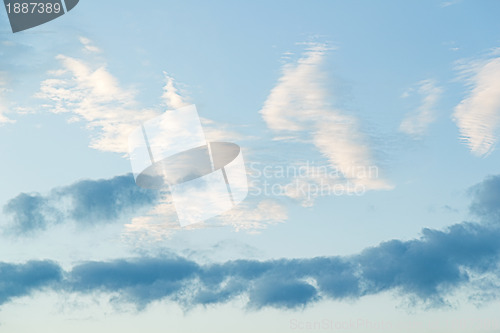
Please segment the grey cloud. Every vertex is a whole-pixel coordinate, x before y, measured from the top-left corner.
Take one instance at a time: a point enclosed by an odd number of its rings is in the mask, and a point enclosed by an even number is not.
[[[301,307],[321,299],[357,299],[363,296],[388,291],[394,291],[406,297],[411,297],[433,306],[445,304],[448,294],[469,282],[469,272],[480,274],[497,272],[500,255],[500,229],[471,223],[453,225],[445,231],[424,229],[421,239],[406,241],[393,240],[365,250],[356,255],[344,257],[322,257],[307,259],[286,259],[266,261],[242,260],[203,266],[183,258],[168,259],[152,258],[114,261],[105,263],[92,262],[75,267],[71,273],[73,291],[86,292],[99,290],[119,293],[124,300],[131,301],[141,307],[153,301],[168,298],[188,307],[226,302],[242,295],[248,296],[248,306],[252,308],[272,307],[279,308],[292,308]]]
[[[391,240],[366,249],[355,255],[261,261],[253,260],[237,260],[214,264],[200,264],[189,259],[173,256],[147,257],[100,262],[96,261],[80,263],[64,274],[65,278],[59,280],[57,273],[60,269],[56,266],[52,267],[54,274],[52,288],[57,291],[66,291],[83,294],[101,292],[117,295],[118,300],[134,304],[140,309],[155,301],[164,300],[176,302],[187,309],[201,305],[219,304],[238,299],[246,299],[248,308],[259,309],[266,307],[281,308],[300,308],[323,299],[352,300],[389,291],[412,300],[418,300],[428,306],[440,306],[446,304],[452,293],[462,287],[474,287],[472,276],[481,283],[482,294],[473,295],[476,301],[488,301],[496,297],[500,283],[500,224],[491,222],[498,209],[493,200],[497,195],[497,177],[491,177],[473,188],[473,204],[471,209],[479,215],[488,219],[488,224],[465,222],[453,225],[444,230],[424,229],[420,238],[407,241]],[[34,274],[34,280],[20,279],[13,275],[2,276],[3,285],[15,284],[14,292],[0,298],[4,303],[12,297],[28,294],[39,285],[33,282],[40,281],[38,272],[9,264],[1,264],[10,272],[23,270]],[[4,293],[11,288],[0,289]],[[34,200],[33,205],[37,207],[38,201]]]
[[[67,283],[71,291],[84,292],[102,291],[107,292],[119,292],[124,300],[135,303],[139,308],[155,300],[174,296],[178,292],[186,288],[188,283],[199,272],[199,266],[194,262],[181,258],[141,258],[129,260],[118,260],[110,262],[88,262],[74,267],[69,276]]]
[[[491,222],[498,223],[500,219],[500,175],[488,177],[480,183],[472,187],[469,191],[473,196],[473,200],[470,207],[471,212],[482,219]]]
[[[250,294],[250,305],[256,308],[260,308],[268,306],[282,308],[294,308],[300,306],[304,306],[308,303],[316,299],[318,291],[309,283],[294,279],[280,280],[277,281],[274,277],[270,276],[263,279],[257,280]]]
[[[48,216],[53,216],[47,199],[37,193],[32,194],[22,193],[9,201],[4,207],[4,213],[12,216],[14,224],[12,227],[15,232],[31,232],[31,231],[44,229],[48,223]]]
[[[125,214],[130,214],[141,208],[146,208],[152,206],[158,198],[158,192],[139,188],[135,183],[132,175],[128,174],[108,179],[79,181],[71,185],[54,189],[47,195],[36,193],[22,193],[9,201],[4,207],[4,213],[12,218],[11,230],[18,234],[28,234],[43,230],[51,225],[61,223],[67,220],[71,220],[81,224],[97,224],[115,221]]]
[[[269,307],[286,308],[302,307],[321,299],[354,299],[391,290],[406,297],[416,298],[429,305],[436,306],[445,304],[450,293],[471,282],[471,274],[492,276],[496,282],[500,282],[500,224],[463,222],[451,226],[444,230],[424,229],[420,238],[407,241],[391,240],[366,249],[353,256],[320,257],[308,259],[286,259],[266,261],[244,260],[230,261],[222,264],[202,265],[183,259],[167,260],[155,259],[156,266],[141,264],[137,261],[124,261],[104,263],[89,263],[74,269],[80,277],[84,271],[87,277],[95,277],[112,276],[126,267],[132,272],[136,270],[153,278],[147,281],[131,273],[127,285],[116,285],[105,290],[118,292],[127,299],[143,305],[155,300],[167,297],[187,306],[203,305],[226,302],[244,294],[248,298],[248,306],[255,308]],[[496,199],[500,197],[500,176],[488,178],[471,189],[473,196],[471,211],[477,215],[490,221],[498,218],[499,206]],[[106,269],[98,271],[86,269],[94,265],[103,265]],[[107,284],[103,283],[92,284],[92,289],[101,289]],[[75,291],[82,290],[79,284],[74,284]],[[187,272],[173,277],[174,272]],[[184,269],[175,268],[181,262]],[[162,286],[162,292],[157,292],[158,286]]]
[[[308,259],[285,259],[265,261],[245,260],[230,261],[220,264],[201,265],[183,257],[168,257],[123,259],[104,262],[88,262],[77,265],[70,271],[65,273],[65,280],[57,280],[59,268],[51,265],[54,275],[53,290],[74,292],[83,294],[101,292],[117,295],[119,300],[134,304],[139,308],[143,308],[152,302],[165,299],[178,303],[187,309],[200,305],[221,304],[245,295],[248,308],[258,309],[266,307],[283,308],[303,307],[322,299],[351,300],[387,291],[393,291],[405,297],[415,298],[433,306],[445,304],[449,293],[469,283],[469,271],[478,274],[494,274],[496,281],[500,279],[498,267],[500,252],[500,229],[470,223],[456,224],[445,231],[425,229],[420,239],[408,241],[393,240],[365,250],[356,255],[344,257],[320,257]],[[20,279],[13,275],[3,275],[2,279],[15,284],[14,292],[0,298],[4,303],[11,297],[30,293],[42,276],[38,271],[24,269],[26,279]],[[21,271],[14,265],[2,264],[11,271]],[[3,293],[11,289],[4,288]]]
[[[445,231],[424,229],[422,239],[403,242],[396,240],[383,243],[376,247],[363,251],[357,258],[363,273],[364,280],[367,284],[366,293],[375,293],[391,289],[397,289],[406,294],[412,294],[423,300],[439,303],[443,302],[443,297],[447,292],[469,281],[469,276],[464,269],[470,270],[481,274],[493,269],[498,265],[500,249],[498,238],[500,234],[500,229],[469,223],[453,225]]]
[[[0,305],[9,302],[13,297],[26,296],[43,288],[54,287],[60,283],[62,279],[62,270],[57,264],[50,261],[30,261],[23,264],[18,264],[0,263]]]

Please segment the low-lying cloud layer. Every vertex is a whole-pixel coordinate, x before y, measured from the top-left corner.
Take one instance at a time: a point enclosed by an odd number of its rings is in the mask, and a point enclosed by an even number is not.
[[[471,190],[474,195],[471,211],[480,218],[489,217],[486,223],[465,222],[451,226],[445,230],[423,229],[421,238],[407,241],[392,240],[364,250],[356,255],[260,261],[252,260],[239,260],[216,264],[202,264],[178,256],[144,257],[101,262],[97,261],[81,263],[64,273],[58,265],[44,261],[31,262],[24,264],[0,264],[0,303],[5,303],[14,297],[29,295],[35,290],[45,289],[86,294],[100,292],[117,295],[121,301],[133,303],[140,309],[154,301],[165,300],[176,302],[186,309],[200,305],[218,304],[237,299],[246,301],[249,308],[260,309],[265,307],[284,308],[303,307],[323,299],[355,299],[388,291],[419,301],[428,306],[438,306],[446,304],[447,298],[461,287],[474,287],[473,277],[482,277],[482,282],[489,279],[494,287],[500,279],[500,224],[497,218],[498,208],[490,203],[500,199],[500,176],[494,176],[477,185]],[[481,300],[481,295],[470,295],[476,300]],[[488,290],[495,295],[499,290]]]
[[[264,307],[287,308],[302,307],[322,299],[354,299],[387,291],[394,291],[405,297],[415,298],[429,305],[443,305],[448,294],[469,282],[471,273],[478,274],[497,272],[500,252],[500,229],[465,223],[450,227],[447,231],[425,230],[421,239],[409,241],[393,240],[365,250],[351,257],[320,257],[309,259],[286,259],[267,261],[243,260],[231,261],[221,264],[202,265],[182,257],[148,257],[100,262],[88,262],[76,266],[63,277],[58,266],[44,262],[33,262],[22,265],[1,264],[0,302],[7,303],[11,297],[29,295],[32,291],[45,287],[60,291],[83,293],[105,292],[119,295],[121,301],[130,302],[141,308],[152,302],[165,299],[176,302],[186,308],[202,305],[224,303],[237,298],[246,299],[249,307],[259,309]]]
[[[30,261],[23,264],[18,264],[0,263],[0,305],[9,302],[12,298],[24,296],[30,294],[34,291],[39,291],[51,287],[58,288],[59,284],[62,280],[62,269],[56,263],[49,261]]]

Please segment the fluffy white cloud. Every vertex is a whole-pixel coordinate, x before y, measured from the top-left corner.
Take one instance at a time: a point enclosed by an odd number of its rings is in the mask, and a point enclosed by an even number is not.
[[[486,156],[493,151],[495,145],[498,140],[500,125],[500,57],[495,57],[485,61],[473,62],[466,65],[462,68],[462,73],[466,78],[469,89],[467,96],[455,107],[454,119],[460,131],[461,138],[473,153],[479,156]]]
[[[359,168],[368,169],[374,165],[370,150],[364,137],[359,128],[357,119],[334,107],[330,101],[332,93],[327,89],[325,72],[322,66],[328,47],[321,44],[315,44],[310,46],[303,56],[295,63],[287,63],[282,70],[282,75],[277,84],[271,91],[260,112],[268,127],[280,134],[279,139],[289,141],[301,141],[305,136],[329,162],[330,166],[341,172],[347,182],[362,186],[367,190],[388,189],[392,187],[376,175],[368,172],[362,173],[358,172]],[[299,180],[316,183],[321,182],[330,184],[331,180],[310,178]]]
[[[417,94],[422,98],[420,105],[415,112],[407,115],[401,123],[399,130],[413,136],[420,136],[424,134],[431,123],[435,121],[435,106],[442,93],[442,89],[437,86],[435,81],[431,79],[429,79],[418,82]],[[403,97],[407,97],[410,93],[406,93]]]

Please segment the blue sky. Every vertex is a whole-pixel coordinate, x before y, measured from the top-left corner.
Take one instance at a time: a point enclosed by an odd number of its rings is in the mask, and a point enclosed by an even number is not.
[[[56,332],[152,331],[198,332],[379,331],[416,331],[500,332],[498,315],[500,278],[499,261],[500,154],[497,148],[500,126],[500,42],[497,1],[354,1],[150,2],[82,0],[71,12],[41,26],[13,35],[5,11],[0,11],[0,144],[2,181],[0,195],[0,323],[6,332],[27,332],[41,326]],[[181,229],[168,194],[139,188],[135,183],[127,153],[127,137],[136,124],[188,104],[196,104],[208,140],[239,143],[244,156],[250,188],[248,199],[233,209],[203,223]],[[307,169],[307,173],[295,177],[292,172]],[[329,190],[318,195],[320,185]]]

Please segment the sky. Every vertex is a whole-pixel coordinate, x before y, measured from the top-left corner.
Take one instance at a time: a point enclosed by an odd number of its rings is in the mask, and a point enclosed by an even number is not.
[[[500,24],[497,18],[500,2],[492,0],[354,1],[111,1],[81,0],[74,9],[51,22],[13,34],[5,11],[0,9],[0,256],[0,330],[7,332],[26,332],[41,328],[55,332],[137,332],[334,332],[500,332],[500,178]],[[207,141],[238,143],[245,163],[248,195],[241,203],[206,221],[181,227],[171,190],[144,189],[135,183],[128,145],[129,136],[138,125],[194,103]]]

